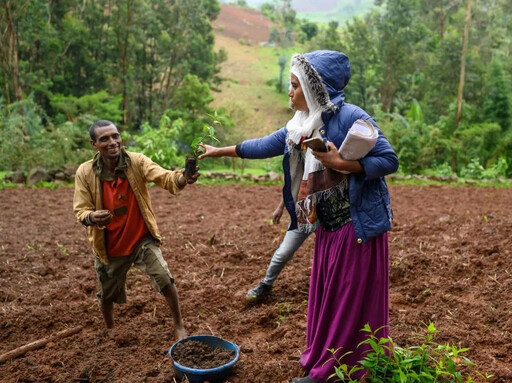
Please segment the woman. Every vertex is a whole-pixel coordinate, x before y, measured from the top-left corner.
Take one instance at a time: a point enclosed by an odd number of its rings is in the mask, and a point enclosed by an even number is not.
[[[398,169],[398,159],[395,152],[372,118],[361,108],[344,102],[344,89],[350,78],[350,65],[347,55],[333,51],[316,51],[311,53],[294,55],[291,60],[289,97],[291,106],[296,112],[285,127],[263,138],[245,141],[238,145],[220,148],[204,145],[205,153],[200,158],[226,156],[248,158],[266,158],[284,154],[283,167],[285,178],[283,197],[291,218],[289,230],[298,227],[306,233],[316,229],[315,247],[309,289],[306,347],[300,361],[307,376],[292,379],[292,383],[325,382],[334,371],[334,362],[328,348],[341,349],[341,354],[351,351],[341,362],[353,367],[364,357],[364,349],[356,347],[365,337],[360,330],[368,323],[373,330],[383,328],[377,336],[388,336],[388,246],[387,231],[391,229],[392,213],[389,194],[384,177]],[[352,124],[359,119],[371,122],[379,134],[376,144],[367,155],[358,160],[344,160],[338,151]],[[302,142],[309,137],[321,137],[330,150],[326,152],[306,150]]]

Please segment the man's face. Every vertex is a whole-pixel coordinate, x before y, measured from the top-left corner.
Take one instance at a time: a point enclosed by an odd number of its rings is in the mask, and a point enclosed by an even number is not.
[[[297,111],[308,111],[308,106],[299,80],[292,72],[290,75],[290,89],[288,95],[290,98],[290,107]]]
[[[119,157],[121,148],[122,140],[116,126],[112,125],[101,127],[97,127],[95,130],[95,141],[91,141],[92,146],[98,151],[103,158],[108,159],[115,159]]]

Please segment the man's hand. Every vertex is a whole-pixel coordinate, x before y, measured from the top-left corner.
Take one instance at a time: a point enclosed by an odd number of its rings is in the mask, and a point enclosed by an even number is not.
[[[188,178],[183,174],[180,175],[178,179],[178,183],[180,187],[184,187],[187,184],[191,184],[195,183],[200,175],[198,172],[199,168],[200,167],[196,167],[195,172],[194,174],[193,174]]]
[[[89,217],[91,221],[101,227],[103,227],[107,225],[111,222],[113,217],[111,212],[108,210],[98,210],[93,212],[92,212]]]

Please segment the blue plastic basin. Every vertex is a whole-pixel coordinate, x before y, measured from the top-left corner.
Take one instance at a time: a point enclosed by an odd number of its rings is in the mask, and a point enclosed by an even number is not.
[[[184,374],[191,383],[202,383],[207,380],[211,383],[220,383],[231,375],[233,367],[239,359],[239,349],[237,345],[218,337],[210,335],[197,335],[195,336],[190,336],[173,344],[169,350],[168,353],[171,358],[174,348],[179,344],[192,340],[202,342],[213,348],[219,348],[231,350],[234,350],[235,354],[234,358],[230,362],[218,367],[207,369],[199,369],[187,367],[180,364],[173,360],[173,366],[179,378],[182,379]]]

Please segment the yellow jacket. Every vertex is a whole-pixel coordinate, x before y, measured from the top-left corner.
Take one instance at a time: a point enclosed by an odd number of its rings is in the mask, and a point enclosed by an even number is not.
[[[128,157],[128,165],[124,172],[132,189],[147,227],[152,236],[160,243],[161,239],[152,206],[147,183],[152,182],[175,195],[182,189],[177,182],[182,170],[174,171],[166,170],[141,153],[123,151]],[[102,210],[102,181],[95,172],[93,168],[93,159],[80,165],[75,176],[75,188],[73,206],[74,213],[78,221],[87,227],[87,235],[94,254],[103,264],[109,264],[106,251],[104,231],[96,225],[89,225],[88,215],[95,210]]]

